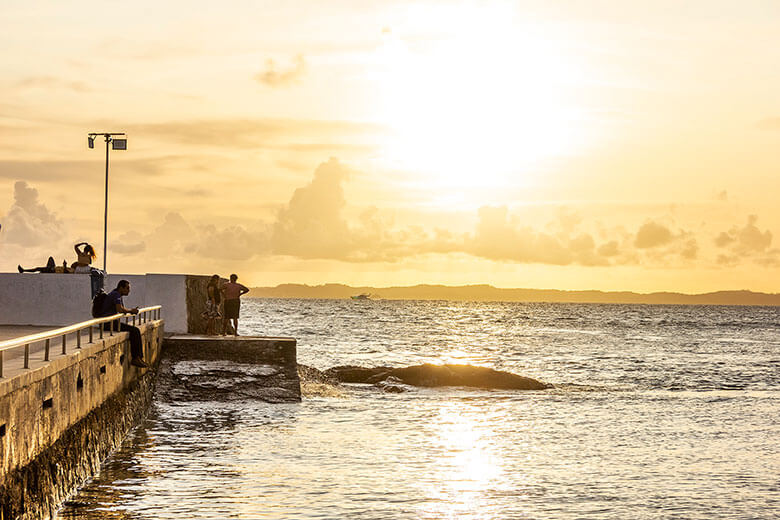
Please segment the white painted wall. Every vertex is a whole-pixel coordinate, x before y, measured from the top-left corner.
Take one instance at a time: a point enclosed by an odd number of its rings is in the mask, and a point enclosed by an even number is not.
[[[70,274],[42,273],[34,274],[0,273],[0,325],[20,325],[63,326],[91,319],[91,302],[90,277],[86,274]],[[123,299],[126,307],[161,305],[166,332],[187,333],[186,274],[160,274],[130,275],[112,274],[107,277],[105,285],[106,292],[113,290],[120,279],[127,279],[131,284],[131,293]]]

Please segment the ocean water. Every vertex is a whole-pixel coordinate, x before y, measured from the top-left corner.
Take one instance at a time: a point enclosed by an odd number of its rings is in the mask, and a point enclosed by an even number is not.
[[[297,337],[299,362],[323,369],[342,364],[400,366],[423,363],[466,363],[506,370],[554,384],[555,389],[528,392],[426,387],[392,395],[366,385],[349,386],[339,394],[307,395],[300,404],[268,404],[257,402],[155,403],[148,418],[59,514],[60,519],[191,519],[236,518],[479,519],[672,518],[689,519],[780,518],[780,308],[744,307],[249,299],[243,305],[240,332]]]

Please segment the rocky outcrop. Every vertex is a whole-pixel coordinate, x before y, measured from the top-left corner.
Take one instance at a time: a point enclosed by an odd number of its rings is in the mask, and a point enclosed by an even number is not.
[[[381,386],[391,386],[395,387],[392,391],[398,391],[398,383],[415,386],[426,387],[457,386],[487,389],[538,390],[552,388],[552,385],[530,378],[506,372],[479,366],[446,364],[442,365],[424,364],[398,368],[384,366],[371,368],[352,366],[342,366],[334,367],[325,371],[325,375],[345,383],[363,383],[372,384],[385,383]]]

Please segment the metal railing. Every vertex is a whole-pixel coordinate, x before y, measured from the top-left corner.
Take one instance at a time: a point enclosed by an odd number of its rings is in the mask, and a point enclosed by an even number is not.
[[[103,339],[104,331],[113,336],[115,332],[119,332],[118,320],[124,319],[126,323],[135,326],[137,322],[141,324],[160,319],[161,313],[161,305],[140,308],[137,314],[121,314],[89,320],[65,327],[0,342],[0,378],[3,378],[3,356],[5,351],[15,348],[24,347],[24,361],[23,368],[30,369],[30,345],[40,342],[45,342],[44,349],[44,361],[50,361],[51,340],[61,337],[61,352],[64,356],[67,352],[67,336],[75,334],[76,348],[81,349],[82,337],[81,331],[88,329],[89,344],[94,342],[95,328],[98,332],[98,339]],[[105,328],[104,323],[112,323],[111,327]]]

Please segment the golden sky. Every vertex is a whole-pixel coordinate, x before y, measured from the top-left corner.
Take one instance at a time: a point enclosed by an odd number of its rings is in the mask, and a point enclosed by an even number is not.
[[[72,243],[88,240],[102,253],[104,144],[87,149],[87,132],[128,132],[128,150],[111,153],[108,268],[112,272],[238,273],[246,285],[341,282],[355,285],[490,284],[501,287],[701,292],[732,288],[780,293],[780,44],[780,1],[568,1],[464,2],[412,1],[168,2],[96,3],[3,0],[0,15],[0,271],[43,264],[48,256],[73,261]]]

